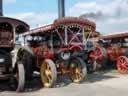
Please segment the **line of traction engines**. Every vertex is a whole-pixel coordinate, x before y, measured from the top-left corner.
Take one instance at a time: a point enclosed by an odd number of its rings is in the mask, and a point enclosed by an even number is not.
[[[112,40],[108,40],[108,42],[103,42],[105,41],[100,39],[98,43],[90,41],[90,38],[93,38],[99,35],[96,31],[96,27],[95,23],[88,20],[74,17],[67,17],[55,20],[52,24],[42,27],[34,29],[29,31],[29,26],[22,21],[16,19],[1,17],[0,24],[0,80],[5,80],[5,79],[9,80],[9,86],[14,90],[18,91],[23,91],[26,82],[32,80],[33,76],[33,72],[36,71],[40,72],[41,81],[44,87],[54,87],[58,78],[63,80],[65,76],[68,76],[71,81],[77,83],[84,81],[87,77],[87,72],[92,72],[99,68],[106,68],[108,63],[106,62],[109,61],[116,63],[117,61],[117,68],[120,73],[128,73],[127,68],[128,61],[127,56],[127,46],[122,46],[127,44],[127,38],[121,38],[114,44]]]

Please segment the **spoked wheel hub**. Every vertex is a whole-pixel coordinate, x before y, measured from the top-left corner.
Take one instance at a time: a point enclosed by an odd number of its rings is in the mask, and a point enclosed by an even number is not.
[[[81,78],[81,70],[80,69],[82,68],[78,68],[81,66],[74,64],[76,63],[72,63],[71,67],[71,71],[73,82],[77,82],[75,83],[80,82]]]
[[[102,48],[96,47],[95,49],[90,52],[89,57],[90,64],[92,64],[94,72],[96,69],[98,68],[96,67],[100,67],[104,66],[105,62],[106,64],[106,52],[104,48]]]
[[[119,72],[119,73],[124,74],[128,74],[128,58],[124,56],[120,56],[117,60],[117,68]]]
[[[46,61],[45,59],[41,65],[40,70],[41,80],[44,86],[45,87],[50,88],[48,87],[53,87],[54,83],[56,82],[57,74],[55,64],[53,63],[54,62],[49,59],[46,59]]]
[[[77,59],[72,59],[70,63],[70,67],[68,68],[70,68],[70,72],[71,80],[76,83],[79,83],[84,80],[87,74],[87,70],[86,65],[81,58],[75,58]]]

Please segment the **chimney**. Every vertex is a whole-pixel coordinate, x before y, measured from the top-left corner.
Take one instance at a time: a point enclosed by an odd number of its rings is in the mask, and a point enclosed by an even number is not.
[[[3,16],[3,2],[2,1],[4,0],[0,0],[0,16]]]
[[[58,0],[58,17],[60,18],[65,17],[65,0]]]

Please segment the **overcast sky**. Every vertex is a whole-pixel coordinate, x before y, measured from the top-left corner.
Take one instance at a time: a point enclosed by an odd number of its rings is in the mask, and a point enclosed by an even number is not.
[[[128,0],[65,0],[66,2],[66,16],[76,16],[78,17],[84,14],[87,18],[96,22],[97,26],[97,31],[99,31],[103,34],[109,33],[120,32],[128,31]],[[7,16],[20,19],[23,20],[29,24],[31,28],[35,28],[35,27],[52,23],[54,19],[55,19],[59,16],[57,16],[58,12],[57,0],[3,0],[4,2],[4,15]]]

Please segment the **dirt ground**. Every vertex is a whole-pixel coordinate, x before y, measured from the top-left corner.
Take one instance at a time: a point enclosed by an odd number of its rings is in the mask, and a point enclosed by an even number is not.
[[[41,82],[40,84],[40,80],[38,76],[36,77],[31,81],[26,84],[27,85],[24,92],[20,93],[17,93],[9,90],[11,89],[8,86],[8,85],[7,81],[1,81],[0,84],[0,96],[67,96],[65,95],[70,96],[128,96],[128,75],[122,75],[115,71],[105,71],[103,72],[97,72],[88,75],[88,79],[81,84],[77,84],[71,83],[72,82],[68,79],[64,79],[63,81],[58,80],[56,85],[55,88],[43,88]]]

